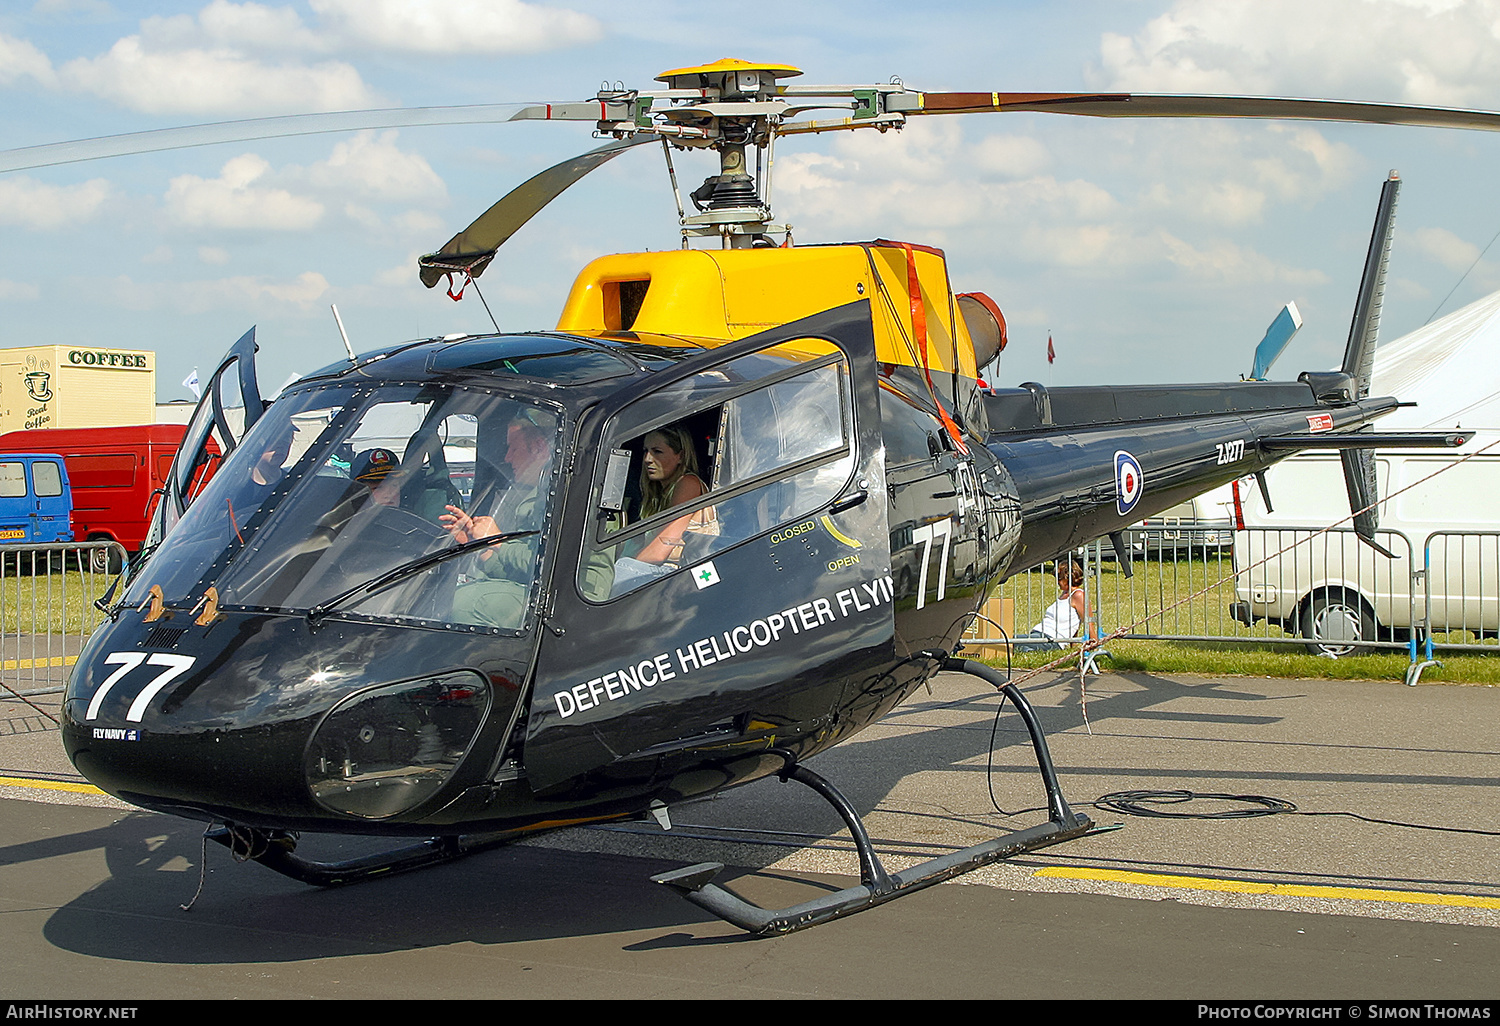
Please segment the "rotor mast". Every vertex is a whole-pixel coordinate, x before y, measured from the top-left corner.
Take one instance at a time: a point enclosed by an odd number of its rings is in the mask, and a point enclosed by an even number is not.
[[[896,80],[884,86],[797,86],[778,83],[802,73],[793,66],[724,59],[713,63],[663,72],[657,79],[669,88],[645,92],[605,86],[595,97],[602,115],[596,126],[599,133],[622,139],[641,133],[655,134],[668,143],[667,160],[678,207],[684,249],[692,238],[720,238],[724,249],[773,246],[769,233],[790,233],[790,226],[773,224],[770,198],[775,138],[782,135],[860,128],[902,128],[907,112],[920,110],[919,96]],[[718,151],[720,169],[688,195],[697,212],[687,214],[671,163],[670,148]],[[828,121],[795,121],[798,116],[815,110],[843,110],[848,116]],[[754,147],[756,166],[752,174],[749,150]],[[666,100],[669,106],[652,109],[656,100]],[[557,117],[557,107],[548,107],[547,117]]]
[[[678,149],[710,149],[718,152],[720,173],[708,177],[688,196],[697,212],[680,216],[684,248],[692,237],[719,237],[724,248],[746,248],[769,245],[768,232],[787,232],[787,227],[773,224],[769,198],[769,179],[776,129],[790,108],[780,96],[776,80],[801,75],[799,68],[726,59],[708,65],[670,70],[656,77],[669,89],[642,99],[648,104],[656,97],[668,99],[672,105],[663,110],[656,130]],[[749,150],[755,147],[755,168],[752,174]]]

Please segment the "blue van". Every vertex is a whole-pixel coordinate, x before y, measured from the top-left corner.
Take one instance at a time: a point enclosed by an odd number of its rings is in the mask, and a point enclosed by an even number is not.
[[[72,494],[63,458],[54,454],[28,454],[0,453],[0,544],[69,542],[73,540],[71,521],[73,506]]]

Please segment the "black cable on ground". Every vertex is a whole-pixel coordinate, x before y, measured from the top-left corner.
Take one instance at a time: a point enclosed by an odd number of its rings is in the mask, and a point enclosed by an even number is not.
[[[1101,797],[1092,803],[1094,807],[1123,814],[1159,818],[1222,819],[1250,818],[1298,811],[1294,804],[1278,799],[1253,795],[1236,795],[1217,793],[1197,793],[1185,790],[1134,790],[1111,793]],[[1200,799],[1243,803],[1252,807],[1246,808],[1226,809],[1214,812],[1168,811],[1158,806],[1180,805]]]
[[[1287,813],[1309,816],[1345,816],[1370,823],[1422,830],[1500,837],[1500,831],[1419,824],[1369,817],[1345,811],[1316,811],[1300,810],[1292,803],[1279,799],[1255,795],[1236,795],[1217,793],[1200,793],[1184,790],[1136,790],[1107,794],[1091,803],[1092,807],[1121,814],[1152,818],[1215,819],[1248,818]],[[1243,803],[1251,807],[1207,812],[1169,811],[1160,806],[1180,805],[1200,799]]]

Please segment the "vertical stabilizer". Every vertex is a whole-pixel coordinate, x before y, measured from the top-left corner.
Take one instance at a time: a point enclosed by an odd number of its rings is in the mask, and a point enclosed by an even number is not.
[[[1374,353],[1376,346],[1400,180],[1396,171],[1392,170],[1383,186],[1345,355],[1341,371],[1353,379],[1353,398],[1362,399],[1369,395]],[[1363,541],[1382,552],[1387,552],[1375,540],[1378,523],[1378,490],[1373,453],[1366,449],[1344,449],[1340,455],[1356,533]]]
[[[1368,396],[1375,347],[1377,342],[1397,197],[1400,185],[1399,173],[1392,170],[1383,186],[1342,367],[1343,372],[1354,377],[1356,384],[1355,399],[1362,399]]]

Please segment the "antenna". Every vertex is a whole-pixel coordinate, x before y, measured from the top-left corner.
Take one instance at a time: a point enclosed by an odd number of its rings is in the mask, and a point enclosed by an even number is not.
[[[331,309],[334,317],[347,354],[351,364],[357,364],[357,359],[351,345],[338,310],[336,304],[331,304]]]

